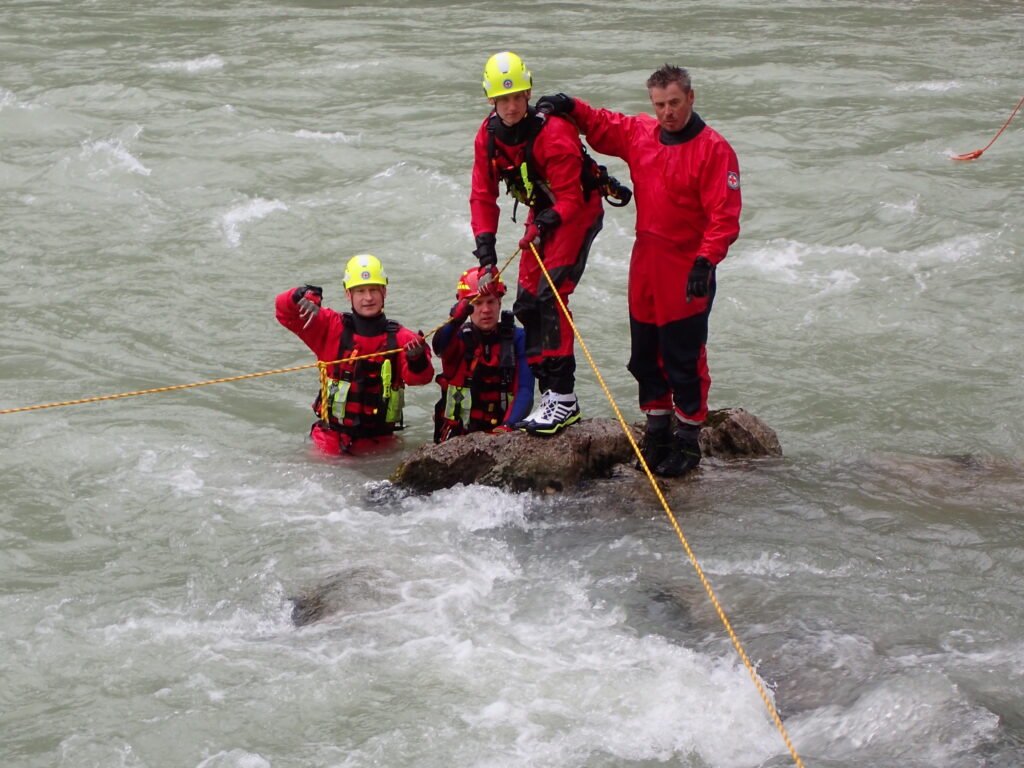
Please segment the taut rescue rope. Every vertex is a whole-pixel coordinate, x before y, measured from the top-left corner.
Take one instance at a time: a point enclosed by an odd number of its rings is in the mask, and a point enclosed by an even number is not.
[[[358,356],[354,356],[332,361],[318,361],[313,363],[197,382],[140,390],[109,395],[92,397],[0,410],[0,416],[10,414],[88,403],[104,401],[193,388],[215,384],[231,382],[308,369],[316,367],[320,369],[320,378],[324,403],[327,399],[326,384],[326,371],[329,366],[400,352],[401,348]],[[500,276],[519,252],[517,249],[498,272]],[[447,321],[425,334],[423,338],[428,338],[446,325]]]
[[[566,307],[535,246],[531,242],[530,247],[557,300],[564,317],[568,322],[600,385],[615,412],[617,419],[633,449],[713,606],[756,687],[761,698],[795,763],[800,768],[804,766],[781,720],[739,639],[734,631],[666,499],[644,458],[613,396],[607,386],[582,337]]]

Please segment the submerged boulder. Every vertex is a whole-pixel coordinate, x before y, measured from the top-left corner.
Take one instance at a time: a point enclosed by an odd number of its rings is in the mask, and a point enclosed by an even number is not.
[[[610,477],[616,465],[635,460],[634,450],[619,422],[609,417],[583,420],[551,437],[534,436],[523,432],[489,434],[475,433],[441,443],[423,445],[398,466],[391,478],[392,483],[417,492],[429,492],[456,485],[473,483],[507,488],[511,490],[553,492],[577,486],[587,481]],[[741,408],[711,411],[699,436],[703,456],[730,459],[782,456],[782,450],[776,433],[759,419]],[[643,435],[643,425],[629,425],[633,439],[639,443]]]
[[[288,599],[292,602],[291,620],[296,627],[305,626],[337,614],[347,614],[377,610],[398,600],[395,574],[373,566],[355,566],[329,575],[318,583],[300,589]]]

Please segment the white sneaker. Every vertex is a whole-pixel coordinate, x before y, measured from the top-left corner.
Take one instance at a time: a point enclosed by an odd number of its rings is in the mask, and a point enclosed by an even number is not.
[[[561,429],[574,423],[581,419],[581,412],[575,394],[560,394],[549,390],[543,394],[540,402],[534,411],[524,420],[516,423],[515,428],[526,430],[532,434],[554,434]]]

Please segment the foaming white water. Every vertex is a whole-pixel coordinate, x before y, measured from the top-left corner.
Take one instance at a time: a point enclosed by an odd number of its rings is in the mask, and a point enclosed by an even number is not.
[[[711,344],[712,407],[745,406],[780,432],[785,458],[737,464],[710,460],[692,482],[665,483],[670,501],[808,766],[1021,766],[1021,454],[1020,151],[1015,122],[982,160],[958,165],[942,155],[983,146],[1020,96],[1019,13],[1014,4],[881,3],[715,4],[715,14],[681,14],[669,0],[607,6],[583,0],[523,9],[537,94],[561,90],[615,110],[648,111],[643,79],[659,62],[637,44],[658,16],[661,38],[701,40],[679,60],[697,78],[697,111],[734,144],[745,172],[743,231],[721,268]],[[781,766],[792,762],[651,493],[619,500],[605,484],[547,499],[467,487],[411,498],[380,481],[429,435],[436,384],[408,391],[407,428],[393,452],[329,462],[309,455],[313,370],[155,396],[10,415],[2,422],[10,449],[0,454],[0,599],[6,645],[0,664],[0,763],[24,768],[181,765],[208,768],[338,768]],[[5,208],[0,321],[13,352],[0,360],[0,399],[12,407],[306,363],[310,354],[273,319],[273,295],[305,280],[322,284],[341,308],[340,269],[349,254],[365,250],[382,255],[389,273],[388,316],[429,329],[445,318],[457,276],[474,261],[468,207],[472,139],[486,109],[478,80],[485,56],[511,43],[471,5],[292,3],[284,15],[252,5],[103,2],[84,14],[75,3],[0,3],[0,191]],[[635,209],[609,209],[571,309],[627,419],[637,415],[625,299]],[[608,406],[581,356],[576,381],[589,418]],[[503,195],[498,253],[511,255],[523,226]],[[292,611],[303,596],[323,597],[322,612],[298,627]],[[621,160],[598,158],[628,184]]]
[[[436,492],[427,497],[410,499],[406,501],[408,523],[415,525],[420,521],[428,520],[453,524],[459,528],[468,531],[482,530],[512,526],[520,528],[526,526],[526,514],[532,502],[528,495],[512,495],[494,488],[457,486],[451,489]]]
[[[271,768],[272,763],[259,755],[238,749],[227,751],[222,751],[203,760],[194,767],[196,768]]]
[[[801,721],[793,724],[793,732],[808,749],[868,761],[907,759],[914,765],[961,766],[973,751],[993,741],[1000,719],[982,707],[966,702],[950,681],[941,675],[927,672],[911,672],[894,676],[891,680],[868,689],[850,707],[844,707],[842,714],[834,707],[824,707],[816,713],[813,722]],[[949,723],[956,723],[958,727],[950,728]],[[921,744],[931,744],[922,750]]]
[[[127,172],[147,176],[151,174],[151,169],[145,166],[128,148],[122,139],[106,139],[83,142],[80,158],[92,166],[89,172],[91,176],[106,176],[118,172]],[[139,127],[135,132],[135,137],[142,133]]]
[[[320,141],[337,142],[347,144],[358,144],[361,138],[361,135],[350,135],[343,132],[326,132],[302,129],[292,132],[292,135],[298,138]]]
[[[16,94],[11,91],[4,88],[0,87],[0,111],[7,109],[32,110],[40,108],[39,106],[19,99]]]
[[[191,74],[220,70],[224,68],[225,64],[224,60],[219,56],[215,54],[210,54],[203,57],[185,60],[177,61],[162,62],[148,65],[153,69],[168,71],[179,71]]]
[[[268,200],[260,198],[250,200],[231,209],[220,217],[219,224],[229,245],[235,248],[240,244],[244,225],[264,219],[275,211],[287,211],[289,206],[278,200]]]
[[[962,87],[958,81],[924,81],[926,82],[906,83],[902,83],[895,86],[894,90],[898,92],[917,91],[942,92],[958,89]]]

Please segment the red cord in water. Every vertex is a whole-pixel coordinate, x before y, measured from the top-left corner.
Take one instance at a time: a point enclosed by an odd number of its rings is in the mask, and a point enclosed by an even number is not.
[[[1022,98],[1008,118],[987,145],[981,149],[958,155],[953,156],[952,159],[956,161],[969,161],[977,158],[992,145],[1007,126],[1024,103],[1024,98]]]

